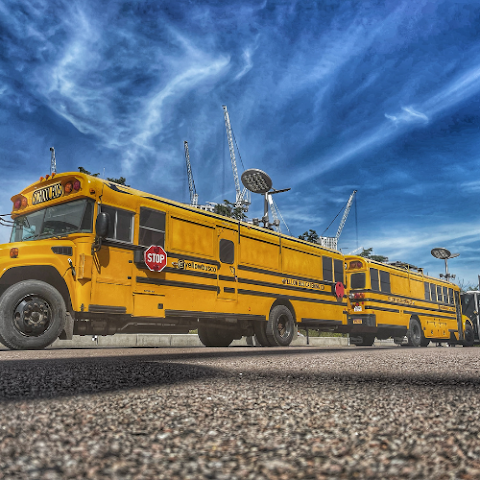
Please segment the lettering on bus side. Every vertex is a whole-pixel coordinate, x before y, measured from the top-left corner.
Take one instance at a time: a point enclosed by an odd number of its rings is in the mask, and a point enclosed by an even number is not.
[[[214,265],[205,264],[192,261],[182,260],[184,259],[179,259],[178,262],[172,262],[172,266],[178,269],[197,270],[212,273],[216,273],[218,268]]]
[[[312,282],[300,280],[288,278],[283,278],[281,282],[285,285],[299,286],[299,287],[315,289],[320,290],[324,290],[324,286],[314,282]]]
[[[415,305],[415,301],[409,299],[394,297],[389,296],[388,299],[388,301],[395,303],[403,304],[408,305]]]
[[[63,193],[63,189],[61,183],[59,183],[34,191],[32,197],[32,204],[35,205],[49,201],[60,197]]]

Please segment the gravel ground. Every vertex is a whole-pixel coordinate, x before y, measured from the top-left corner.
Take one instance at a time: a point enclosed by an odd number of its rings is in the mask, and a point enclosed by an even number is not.
[[[49,479],[81,478],[102,479],[313,479],[346,478],[480,479],[480,348],[359,348],[351,347],[338,349],[261,349],[257,348],[189,349],[64,350],[35,352],[0,352],[0,478]]]

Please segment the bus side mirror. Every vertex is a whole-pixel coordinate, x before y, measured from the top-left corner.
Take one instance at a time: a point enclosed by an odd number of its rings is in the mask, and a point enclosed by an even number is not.
[[[101,238],[102,239],[106,238],[109,228],[109,216],[106,212],[102,212],[97,215],[95,227],[97,237]]]

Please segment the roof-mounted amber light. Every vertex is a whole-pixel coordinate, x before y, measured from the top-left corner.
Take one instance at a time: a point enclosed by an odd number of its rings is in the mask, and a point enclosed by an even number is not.
[[[22,197],[21,201],[21,205],[23,209],[24,208],[28,206],[28,201],[26,197]]]
[[[65,184],[64,189],[64,191],[67,195],[67,193],[71,193],[71,192],[73,188],[73,186],[72,182],[69,182]]]

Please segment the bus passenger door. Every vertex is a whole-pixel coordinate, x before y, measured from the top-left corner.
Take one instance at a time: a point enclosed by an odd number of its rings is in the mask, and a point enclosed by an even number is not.
[[[238,231],[229,229],[224,227],[217,226],[218,253],[219,263],[218,271],[217,298],[220,300],[233,301],[237,301],[237,267],[238,245]]]

